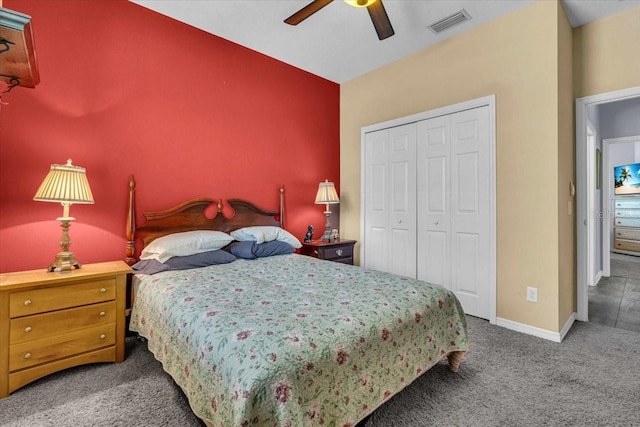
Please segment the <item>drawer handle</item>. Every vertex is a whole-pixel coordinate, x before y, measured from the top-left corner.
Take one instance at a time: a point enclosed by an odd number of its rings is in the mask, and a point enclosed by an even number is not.
[[[102,340],[106,339],[106,335],[105,334],[101,334],[100,336],[100,340]]]
[[[338,256],[342,256],[343,255],[343,251],[342,249],[338,249],[337,248],[336,253]]]
[[[106,288],[101,288],[100,291],[100,293],[104,293],[102,294],[106,293]]]
[[[24,359],[29,359],[33,356],[32,355],[31,353],[27,353],[24,355]]]
[[[28,299],[24,301],[24,305],[27,306],[31,305],[32,303],[32,301]]]
[[[25,333],[28,333],[32,331],[32,328],[29,326],[24,329]]]
[[[101,311],[99,314],[100,317],[103,317],[107,314],[103,311]]]

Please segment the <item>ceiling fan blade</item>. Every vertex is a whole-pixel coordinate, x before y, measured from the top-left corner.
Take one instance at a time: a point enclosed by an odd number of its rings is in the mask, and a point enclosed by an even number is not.
[[[372,4],[367,7],[369,13],[373,24],[380,40],[383,40],[395,34],[385,9],[383,5],[382,0],[377,0]]]
[[[292,15],[288,18],[283,21],[286,23],[292,25],[296,25],[303,21],[322,8],[329,4],[334,0],[315,0],[309,4]]]

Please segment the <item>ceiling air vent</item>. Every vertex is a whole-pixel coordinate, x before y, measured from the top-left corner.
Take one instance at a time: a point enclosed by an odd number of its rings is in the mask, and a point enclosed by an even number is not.
[[[451,27],[463,22],[471,19],[470,15],[466,12],[467,11],[463,9],[428,26],[431,31],[437,34]]]

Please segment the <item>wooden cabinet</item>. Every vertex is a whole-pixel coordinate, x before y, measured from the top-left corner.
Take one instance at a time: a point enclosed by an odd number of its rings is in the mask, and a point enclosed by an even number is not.
[[[86,264],[80,269],[64,274],[47,272],[46,269],[0,274],[0,398],[33,381],[56,371],[83,364],[99,362],[120,362],[124,360],[126,277],[131,268],[121,261],[94,264]]]
[[[630,197],[623,199],[614,199],[614,210],[615,214],[614,221],[614,229],[613,252],[626,254],[640,256],[640,197]]]
[[[34,88],[40,81],[30,16],[8,9],[0,7],[0,81],[5,81],[11,88],[17,85]]]
[[[301,254],[310,256],[325,260],[333,261],[353,265],[353,252],[356,241],[354,240],[345,240],[341,239],[333,242],[322,241],[304,242],[300,252]]]

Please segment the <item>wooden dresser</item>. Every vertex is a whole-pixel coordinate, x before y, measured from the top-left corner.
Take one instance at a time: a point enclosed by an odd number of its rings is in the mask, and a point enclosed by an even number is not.
[[[614,199],[614,206],[615,215],[614,219],[614,241],[612,251],[618,253],[640,256],[640,197],[627,197],[623,199]]]
[[[83,364],[99,362],[122,362],[125,356],[124,347],[125,328],[126,276],[132,269],[122,261],[86,264],[80,269],[67,273],[50,273],[45,269],[12,273],[0,274],[0,398],[33,381],[56,371]]]
[[[356,241],[354,240],[348,240],[341,239],[332,242],[322,241],[303,242],[300,251],[301,254],[310,256],[325,260],[333,261],[353,265],[353,252]]]

